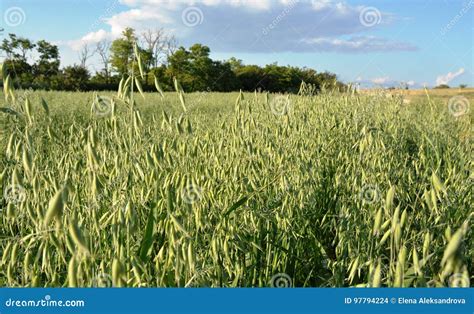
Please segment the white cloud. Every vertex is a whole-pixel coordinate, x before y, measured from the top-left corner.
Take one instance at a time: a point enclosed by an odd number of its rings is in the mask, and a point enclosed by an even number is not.
[[[387,76],[383,76],[385,77],[374,78],[370,81],[373,83],[378,85],[382,85],[385,84],[390,81],[390,78]]]
[[[399,42],[392,42],[386,39],[372,36],[358,36],[347,39],[335,38],[321,38],[303,39],[302,41],[307,44],[315,50],[320,51],[345,52],[364,52],[387,51],[405,51],[416,50],[416,47],[410,44]]]
[[[448,84],[451,81],[457,77],[461,75],[465,72],[465,70],[464,68],[460,68],[459,70],[453,73],[454,72],[448,72],[447,74],[438,76],[436,80],[436,85]]]
[[[333,3],[332,4],[332,0],[313,0],[312,2],[311,0],[312,6],[312,8],[316,11],[322,10],[325,9],[330,8]]]
[[[358,52],[410,51],[417,49],[413,45],[401,42],[394,42],[388,39],[356,35],[365,32],[369,29],[361,24],[359,17],[362,7],[349,5],[344,1],[334,0],[180,0],[119,0],[129,9],[102,19],[109,34],[104,35],[102,29],[89,34],[78,40],[71,41],[69,45],[75,49],[81,41],[93,41],[98,35],[118,38],[126,27],[133,27],[138,34],[147,29],[163,28],[176,36],[180,44],[186,46],[199,42],[209,46],[216,52],[311,52],[315,51],[351,53]],[[183,22],[183,14],[191,6],[196,6],[199,22],[193,28]],[[381,12],[383,23],[390,23],[390,14]]]
[[[313,10],[318,11],[326,10],[328,9],[342,13],[350,11],[353,8],[344,2],[343,1],[325,0],[312,0],[311,3]]]
[[[128,6],[150,6],[159,7],[162,9],[175,9],[182,6],[197,6],[201,5],[204,6],[208,6],[229,5],[235,7],[244,7],[252,9],[266,10],[270,8],[274,2],[280,3],[285,5],[293,1],[291,0],[281,0],[277,1],[267,0],[199,0],[132,0],[121,0],[120,2]]]
[[[162,26],[171,24],[175,21],[173,19],[159,10],[150,9],[145,7],[145,8],[132,9],[128,11],[122,12],[113,16],[109,18],[105,19],[106,23],[111,26],[111,33],[116,36],[120,35],[126,27],[131,27],[138,30],[153,26],[158,24]]]
[[[420,88],[424,86],[418,83],[413,80],[406,81],[393,79],[387,75],[382,76],[370,78],[364,78],[361,76],[357,76],[354,81],[361,85],[362,87],[367,88],[381,87],[386,88],[391,87],[400,88],[404,88],[404,86],[408,86],[410,88]]]
[[[114,37],[109,33],[103,29],[101,29],[95,32],[91,32],[87,34],[81,38],[77,40],[72,40],[68,42],[67,43],[68,46],[75,51],[79,51],[82,47],[83,45],[88,44],[94,44],[99,42],[105,39],[113,39]]]

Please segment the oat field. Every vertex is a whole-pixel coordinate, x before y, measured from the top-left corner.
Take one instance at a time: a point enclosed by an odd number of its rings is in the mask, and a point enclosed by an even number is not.
[[[276,95],[264,93],[184,93],[176,83],[177,93],[133,93],[133,84],[124,83],[119,92],[98,94],[15,90],[7,85],[0,102],[0,285],[14,287],[411,287],[472,287],[474,273],[472,124],[471,100],[461,95],[443,99],[426,95],[408,103],[400,96],[387,97],[382,93],[360,94],[327,90],[314,94],[304,86],[298,95]]]

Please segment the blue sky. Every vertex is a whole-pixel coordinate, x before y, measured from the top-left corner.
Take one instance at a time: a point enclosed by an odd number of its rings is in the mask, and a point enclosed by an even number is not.
[[[128,26],[134,27],[140,34],[143,30],[163,27],[170,34],[175,35],[180,45],[187,46],[199,41],[211,48],[213,58],[224,59],[234,56],[249,64],[262,65],[275,62],[284,65],[308,66],[322,72],[326,70],[336,73],[345,82],[358,82],[363,86],[381,85],[386,86],[407,82],[414,87],[429,86],[445,83],[455,86],[463,83],[474,87],[474,0],[404,0],[400,1],[280,0],[117,0],[2,0],[0,5],[2,36],[12,32],[35,40],[44,39],[56,43],[60,48],[63,65],[78,63],[78,49],[86,43],[92,46],[99,40],[112,40],[118,37],[123,29]],[[97,59],[92,57],[88,65],[91,71],[99,67]]]

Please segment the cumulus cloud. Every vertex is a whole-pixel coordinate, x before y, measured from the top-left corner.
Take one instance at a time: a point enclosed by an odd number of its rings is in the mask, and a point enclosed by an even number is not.
[[[99,30],[95,32],[91,32],[87,34],[81,38],[77,40],[72,40],[68,42],[68,44],[73,50],[77,51],[81,49],[84,45],[89,44],[94,44],[106,39],[113,39],[113,35],[110,33],[102,29]]]
[[[358,52],[410,51],[417,49],[412,44],[400,42],[393,42],[388,39],[365,36],[359,34],[392,22],[392,15],[380,11],[381,22],[370,29],[362,24],[359,17],[364,7],[349,5],[345,1],[325,0],[181,0],[123,0],[119,2],[129,8],[104,19],[103,23],[109,28],[107,37],[117,38],[126,27],[133,27],[139,33],[145,29],[162,27],[176,36],[180,44],[187,46],[197,42],[207,44],[214,52],[314,52],[312,51],[349,53]],[[186,11],[192,7],[193,13],[198,22],[192,27],[186,21]],[[98,36],[98,31],[84,36],[81,40],[91,40]],[[77,45],[77,41],[72,41],[70,46]]]
[[[464,68],[460,68],[458,71],[454,72],[448,72],[447,74],[438,76],[436,80],[436,85],[448,84],[451,81],[457,77],[461,75],[465,72],[465,70]]]

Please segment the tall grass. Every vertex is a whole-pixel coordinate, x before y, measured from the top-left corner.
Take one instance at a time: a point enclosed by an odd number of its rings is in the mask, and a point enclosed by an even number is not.
[[[297,286],[301,287],[386,286],[390,287],[469,286],[473,272],[472,201],[472,113],[453,118],[444,105],[432,100],[405,105],[402,99],[325,91],[317,95],[280,96],[257,93],[226,94],[210,93],[185,95],[177,86],[177,93],[149,94],[131,101],[123,90],[121,95],[94,95],[90,93],[31,92],[25,98],[22,91],[11,92],[1,111],[0,208],[0,286],[78,287],[101,286],[134,287],[152,286],[203,287]],[[99,114],[94,108],[100,100],[111,111]]]

